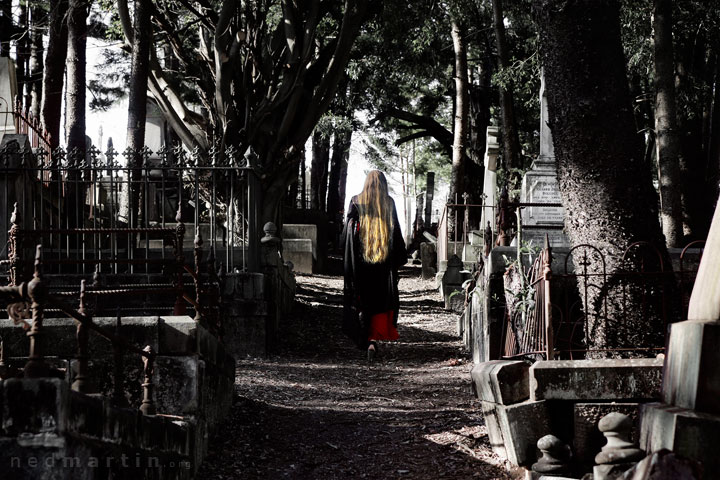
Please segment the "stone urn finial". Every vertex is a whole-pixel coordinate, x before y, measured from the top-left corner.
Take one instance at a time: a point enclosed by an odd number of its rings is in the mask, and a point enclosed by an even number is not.
[[[531,467],[533,472],[550,476],[565,475],[572,472],[571,460],[572,454],[570,447],[557,437],[550,434],[538,439],[537,446],[542,455]]]
[[[645,457],[645,452],[638,447],[631,439],[631,434],[633,423],[630,417],[618,412],[613,412],[601,418],[598,424],[598,428],[607,439],[607,443],[595,457],[596,465],[593,470],[594,480],[601,480],[615,478],[620,473],[630,469],[639,461]]]
[[[279,244],[281,240],[280,238],[276,236],[278,230],[276,225],[272,222],[267,222],[263,228],[265,235],[261,240],[261,244]]]

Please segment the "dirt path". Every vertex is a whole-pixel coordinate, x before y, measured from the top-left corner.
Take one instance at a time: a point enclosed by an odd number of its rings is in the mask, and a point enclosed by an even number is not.
[[[369,366],[362,353],[345,338],[340,330],[342,278],[326,276],[299,276],[296,306],[277,355],[267,359],[246,359],[238,362],[236,386],[237,393],[231,417],[210,447],[210,452],[196,479],[336,479],[359,478],[388,479],[400,478],[415,479],[511,479],[502,462],[491,452],[477,402],[473,401],[469,380],[470,365],[454,333],[455,317],[442,309],[433,282],[419,279],[419,267],[410,267],[403,271],[401,286],[400,340],[397,344],[381,344],[379,361]]]

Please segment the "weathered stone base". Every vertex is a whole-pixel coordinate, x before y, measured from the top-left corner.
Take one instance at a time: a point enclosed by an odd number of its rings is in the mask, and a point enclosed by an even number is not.
[[[184,421],[158,416],[144,416],[136,410],[120,409],[111,406],[101,398],[91,397],[71,391],[67,382],[57,379],[9,379],[0,383],[2,403],[2,429],[0,439],[0,470],[4,479],[30,480],[47,479],[60,480],[117,478],[121,479],[160,478],[174,480],[190,479],[197,467],[197,447],[195,425],[193,421]]]
[[[493,451],[517,466],[528,465],[536,461],[537,441],[550,431],[549,417],[545,401],[535,402],[529,401],[509,406],[501,405],[489,402],[482,402],[482,410],[484,415],[490,441]]]
[[[672,325],[668,348],[662,397],[664,403],[709,413],[720,414],[720,372],[717,367],[720,363],[720,322],[683,321]]]
[[[652,452],[664,449],[672,450],[675,454],[701,463],[704,471],[712,479],[720,470],[720,456],[717,451],[717,447],[720,443],[720,415],[706,414],[683,408],[659,403],[652,403],[641,406],[641,422],[640,447],[647,452]]]
[[[508,405],[521,402],[529,398],[529,379],[528,375],[529,365],[522,361],[493,360],[493,361],[480,363],[474,366],[471,374],[476,395],[482,401]]]

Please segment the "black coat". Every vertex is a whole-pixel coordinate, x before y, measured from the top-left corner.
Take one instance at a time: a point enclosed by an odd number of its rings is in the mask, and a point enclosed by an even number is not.
[[[399,305],[398,278],[398,268],[407,262],[407,254],[396,210],[393,202],[393,221],[389,256],[384,262],[372,264],[365,262],[362,257],[362,247],[358,233],[359,215],[357,204],[357,197],[352,197],[342,237],[342,245],[344,249],[344,306],[343,329],[360,348],[365,348],[372,315],[393,310],[395,326],[397,324]]]

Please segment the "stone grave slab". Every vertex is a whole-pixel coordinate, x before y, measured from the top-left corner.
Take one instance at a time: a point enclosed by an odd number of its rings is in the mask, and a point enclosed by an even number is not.
[[[283,250],[283,260],[292,262],[294,272],[303,273],[309,274],[313,273],[312,267],[313,265],[313,251],[311,239],[305,238],[286,238],[282,240]]]
[[[530,400],[552,399],[557,400],[592,400],[659,399],[662,379],[662,359],[611,359],[538,361],[530,369]]]

